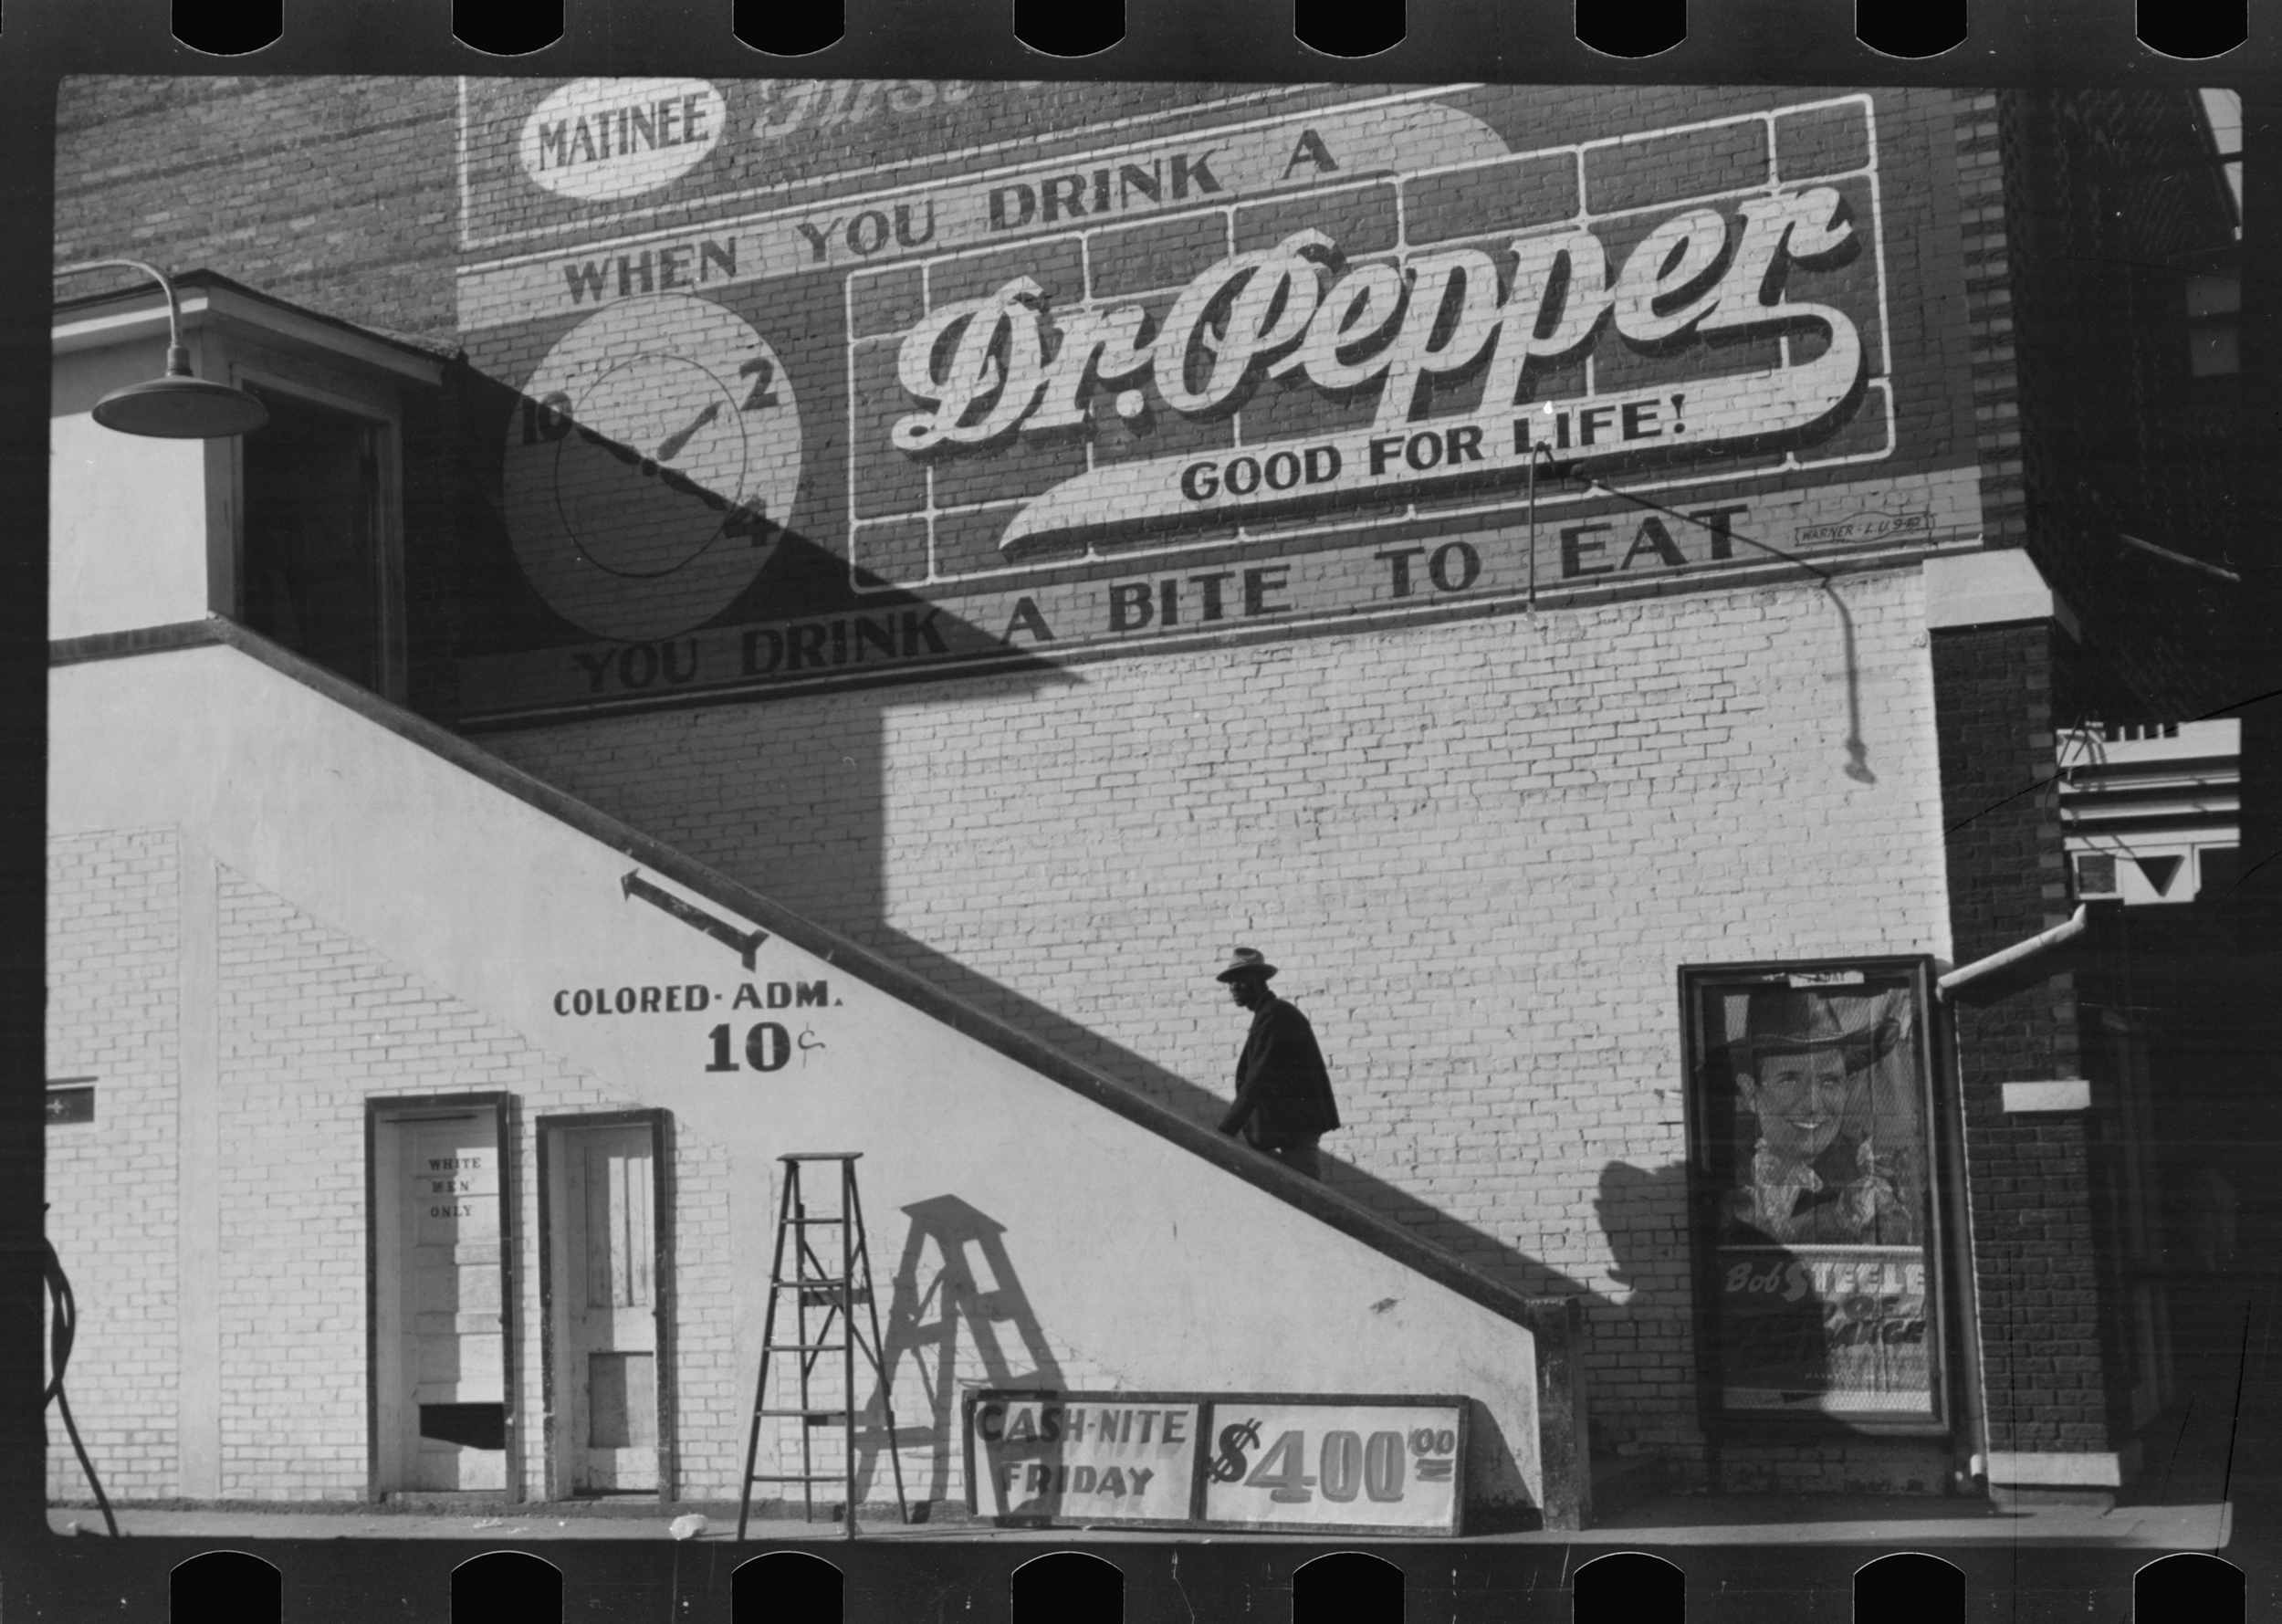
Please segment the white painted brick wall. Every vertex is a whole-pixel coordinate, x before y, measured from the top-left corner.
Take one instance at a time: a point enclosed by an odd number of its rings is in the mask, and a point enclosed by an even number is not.
[[[222,886],[224,1143],[244,1150],[225,1162],[222,1196],[226,1286],[224,1388],[237,1409],[224,1428],[225,1497],[361,1499],[366,1491],[364,1104],[366,1096],[505,1090],[517,1097],[518,1400],[526,1423],[527,1492],[540,1493],[541,1328],[537,1298],[539,1191],[530,1120],[544,1113],[623,1109],[644,1103],[572,1073],[520,1037],[241,877],[225,872]],[[686,1482],[716,1492],[735,1480],[745,1436],[737,1375],[702,1351],[725,1347],[729,1327],[728,1153],[678,1128],[675,1222],[680,1239],[676,1334],[685,1355],[678,1438]]]
[[[222,1496],[235,1500],[360,1499],[367,1493],[365,1097],[505,1089],[518,1100],[518,1385],[525,1416],[536,1423],[541,1383],[532,1116],[548,1112],[617,1109],[642,1104],[573,1074],[518,1036],[225,868],[220,888]],[[97,1122],[48,1129],[50,1231],[75,1283],[83,1315],[68,1385],[84,1439],[114,1500],[168,1498],[180,1493],[175,1429],[177,841],[170,830],[59,838],[51,851],[49,1050],[54,1075],[98,1075]],[[679,1418],[683,1471],[694,1491],[730,1493],[742,1458],[747,1396],[726,1358],[730,1321],[728,1153],[684,1129],[677,1134],[676,1224],[681,1239],[677,1334],[686,1355]],[[88,1493],[60,1426],[50,1419],[49,1493],[62,1499]],[[538,1438],[526,1454],[531,1493],[539,1492]]]
[[[1691,1454],[1694,1434],[1674,967],[1691,961],[1942,949],[1943,909],[1931,696],[1915,574],[1847,578],[1870,784],[1846,776],[1847,686],[1837,614],[1821,592],[1793,585],[1075,666],[1043,682],[998,680],[590,724],[497,740],[516,760],[1201,1118],[1219,1111],[1243,1022],[1209,978],[1234,941],[1266,948],[1324,1038],[1347,1126],[1330,1141],[1335,1184],[1524,1290],[1589,1293],[1594,1409],[1616,1448]],[[505,1089],[532,1116],[633,1105],[227,870],[219,893],[225,1495],[356,1498],[365,1486],[363,1100],[368,1095]],[[174,837],[161,830],[58,842],[50,1043],[56,1074],[100,1074],[97,1124],[50,1131],[58,1238],[89,1308],[72,1387],[109,1486],[122,1499],[173,1494]],[[728,1369],[727,1155],[679,1136],[680,1444],[688,1493],[733,1493],[750,1373]],[[533,1156],[521,1144],[520,1378],[527,1417],[540,1388]],[[915,1493],[957,1495],[956,1451],[916,1437],[905,1459]],[[1000,1376],[966,1335],[952,1384]],[[1764,1468],[1827,1482],[1830,1464],[1809,1452]],[[1043,1349],[1067,1384],[1096,1377],[1070,1349]],[[50,1459],[55,1493],[73,1494],[76,1469],[65,1450]]]
[[[486,738],[499,753],[1203,1120],[1218,1113],[1244,1023],[1209,979],[1234,942],[1265,949],[1324,1041],[1346,1126],[1327,1141],[1335,1183],[1523,1290],[1591,1293],[1593,1407],[1617,1441],[1693,1447],[1676,967],[1688,962],[1942,950],[1947,936],[1933,717],[1918,573],[1909,571],[1845,577],[1869,783],[1848,776],[1848,686],[1840,614],[1812,582],[1746,588],[1423,627],[1078,665],[1052,674],[667,713]]]
[[[73,1284],[80,1317],[65,1386],[82,1437],[108,1493],[120,1499],[175,1493],[176,1202],[173,1145],[176,1117],[178,843],[170,831],[118,831],[79,834],[50,843],[47,953],[51,982],[45,1023],[49,1077],[95,1077],[96,1120],[47,1128],[47,1232]],[[58,1498],[86,1498],[90,1493],[54,1407],[48,1409],[47,1492]]]

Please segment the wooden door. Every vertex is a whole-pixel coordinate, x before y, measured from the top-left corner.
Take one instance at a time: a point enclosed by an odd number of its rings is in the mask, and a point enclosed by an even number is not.
[[[420,1490],[497,1490],[506,1488],[504,1346],[499,1162],[496,1119],[487,1114],[401,1123],[396,1136],[402,1150],[399,1220],[402,1357],[394,1365],[408,1388],[400,1414],[413,1431],[400,1455],[403,1488]]]
[[[558,1390],[568,1393],[568,1462],[574,1493],[654,1491],[658,1485],[658,1349],[654,1168],[652,1132],[646,1125],[570,1129],[562,1134],[565,1301],[557,1369]]]

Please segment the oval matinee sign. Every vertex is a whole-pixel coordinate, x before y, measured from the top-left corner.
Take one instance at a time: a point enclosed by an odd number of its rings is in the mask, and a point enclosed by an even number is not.
[[[671,183],[697,165],[718,144],[726,125],[726,103],[720,91],[706,80],[691,79],[586,79],[570,82],[549,95],[524,121],[518,153],[527,173],[537,183],[560,195],[584,201],[615,200],[639,195]]]

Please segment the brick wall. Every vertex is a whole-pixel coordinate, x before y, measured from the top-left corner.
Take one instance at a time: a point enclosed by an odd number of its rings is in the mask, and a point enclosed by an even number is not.
[[[536,1215],[540,1208],[528,1120],[544,1112],[622,1109],[640,1103],[575,1074],[499,1023],[427,986],[347,937],[239,877],[226,875],[222,891],[224,1144],[244,1148],[225,1158],[223,1200],[226,1291],[224,1383],[232,1409],[225,1416],[225,1495],[246,1498],[360,1498],[367,1490],[365,1386],[340,1378],[365,1358],[365,1191],[363,1102],[367,1096],[502,1090],[515,1095],[517,1147],[518,1387],[530,1487],[537,1492],[542,1381]],[[683,1471],[696,1483],[732,1482],[743,1440],[744,1396],[717,1354],[728,1339],[726,1153],[682,1130],[677,1136],[675,1231],[681,1240],[677,1334],[686,1356],[677,1389]]]
[[[1595,1404],[1616,1447],[1696,1458],[1672,968],[1686,961],[1926,950],[1968,959],[2041,927],[2058,842],[2032,804],[1975,820],[1947,849],[1958,912],[1945,900],[1938,831],[2050,768],[2050,655],[1939,637],[1942,741],[1913,575],[1844,579],[1857,640],[1851,697],[1836,613],[1820,592],[1793,584],[1078,665],[1018,676],[599,721],[487,739],[512,759],[1199,1118],[1217,1111],[1241,1026],[1207,975],[1234,940],[1267,948],[1326,1039],[1348,1126],[1332,1141],[1335,1183],[1526,1290],[1582,1292],[1593,1305]],[[58,100],[58,253],[156,253],[385,330],[448,337],[452,247],[449,81],[71,80]],[[2021,278],[2019,160],[1994,97],[1927,92],[1896,99],[1898,126],[1939,126],[1958,162],[1895,167],[1884,204],[1896,324],[1923,361],[1900,380],[1909,446],[1949,445],[1968,382],[1990,540],[2016,545],[2029,536],[2014,295]],[[248,1004],[249,1080],[298,1135],[340,1141],[373,1088],[491,1086],[463,1075],[509,1064],[446,1010],[393,1047],[356,948],[270,918],[230,973]],[[482,483],[446,466],[463,402],[448,395],[435,422],[413,424],[410,559],[417,704],[449,714],[448,649],[482,652],[526,587],[461,573]],[[2081,1147],[2027,1136],[2011,1151],[1984,1096],[1998,1075],[2063,1074],[2072,1016],[2050,1001],[1968,1017],[1968,1131],[1974,1154],[2069,1167]],[[1914,1481],[1925,1460],[1884,1447],[1732,1451],[1729,1486]],[[341,1484],[349,1420],[312,1410],[309,1431],[332,1453],[314,1465],[247,1442],[243,1481]],[[230,131],[246,206],[196,212],[181,201],[197,133]],[[329,1093],[307,1095],[266,1028],[283,1018],[297,1043],[363,1047]],[[1974,1182],[1977,1224],[2043,1210],[1994,1174]],[[1844,776],[1849,698],[1859,707],[1872,782]],[[337,1220],[356,1191],[316,1166],[306,1196]],[[2026,1253],[1984,1265],[1984,1293],[2029,1289]],[[291,1311],[324,1336],[340,1302],[317,1282]],[[1676,91],[1642,95],[1640,122],[1670,117]],[[294,1393],[294,1371],[247,1368]]]
[[[1870,784],[1846,776],[1847,683],[1838,618],[1821,592],[1795,584],[1085,665],[1052,675],[593,722],[486,739],[511,760],[1205,1121],[1220,1110],[1243,1022],[1209,979],[1232,942],[1258,945],[1286,968],[1278,986],[1311,1014],[1329,1053],[1345,1127],[1329,1140],[1333,1183],[1523,1289],[1590,1294],[1595,1407],[1616,1442],[1687,1454],[1695,1449],[1675,972],[1680,962],[1944,949],[1933,718],[1916,576],[1851,576],[1837,586],[1853,616]]]
[[[82,77],[67,78],[57,89],[56,261],[122,255],[157,260],[164,269],[207,267],[279,298],[382,332],[450,339],[453,319],[450,264],[457,195],[454,174],[455,81],[449,78]],[[64,290],[77,297],[105,285],[92,273]]]
[[[503,1089],[516,1096],[518,1138],[540,1112],[616,1109],[638,1103],[574,1074],[497,1022],[431,988],[362,946],[225,868],[219,894],[221,1494],[227,1499],[359,1499],[367,1493],[365,1097]],[[85,1441],[114,1500],[169,1498],[181,1493],[173,1441],[177,1369],[175,1009],[177,921],[176,838],[168,831],[59,839],[52,863],[49,1046],[56,1074],[99,1076],[97,1122],[49,1129],[50,1232],[79,1291],[83,1317],[68,1383]],[[678,1252],[679,1445],[684,1481],[710,1493],[728,1492],[740,1464],[748,1396],[729,1363],[728,1151],[682,1129],[674,1172]],[[519,1394],[532,1493],[538,1486],[541,1380],[534,1158],[528,1141],[517,1147]],[[58,1424],[51,1423],[50,1494],[79,1499],[88,1493]]]
[[[2103,1307],[2092,1234],[2093,1148],[2082,1116],[2006,1117],[1998,1095],[2002,1082],[2082,1076],[2074,975],[2046,977],[1984,1008],[1955,1005],[1981,1340],[1992,1449],[2097,1452],[2110,1448],[2101,1359]],[[1955,959],[1965,964],[2067,918],[2070,906],[2055,801],[2053,711],[2057,629],[2043,623],[1941,632],[1932,635],[1934,682],[1940,723]]]
[[[66,1387],[82,1438],[110,1495],[122,1499],[175,1493],[177,1195],[172,1147],[176,1132],[178,843],[171,831],[84,833],[54,841],[49,853],[46,1038],[48,1076],[94,1078],[96,1119],[47,1128],[47,1232],[74,1286],[79,1317]],[[47,1469],[50,1494],[79,1498],[89,1493],[57,1411],[49,1409]]]
[[[2130,549],[2113,539],[2124,531],[2210,561],[2228,563],[2240,547],[2235,377],[2194,378],[2189,368],[2187,275],[2212,267],[2235,241],[2229,205],[2192,89],[2088,89],[2066,97],[2021,92],[1974,98],[1976,152],[2001,152],[2005,226],[1988,257],[1990,307],[2015,321],[2019,417],[2005,456],[2017,460],[2025,523],[2018,532],[2046,576],[2081,618],[2089,642],[2116,667],[2138,715],[2172,720],[2232,701],[2232,674],[2213,655],[2215,638],[2230,635],[2236,595],[2225,582]]]

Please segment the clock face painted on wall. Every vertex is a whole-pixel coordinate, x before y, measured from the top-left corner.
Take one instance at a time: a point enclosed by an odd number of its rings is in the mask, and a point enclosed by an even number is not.
[[[626,299],[595,314],[564,336],[531,375],[507,438],[504,490],[509,534],[520,564],[536,589],[563,618],[597,635],[632,641],[671,635],[703,624],[743,593],[773,552],[800,487],[801,443],[797,404],[776,352],[752,327],[725,308],[695,297],[665,295]]]

